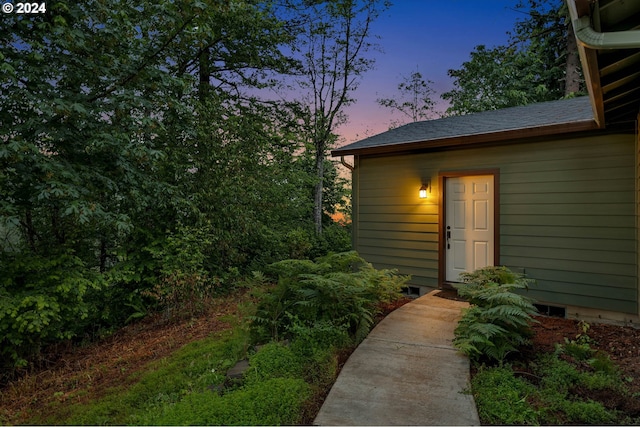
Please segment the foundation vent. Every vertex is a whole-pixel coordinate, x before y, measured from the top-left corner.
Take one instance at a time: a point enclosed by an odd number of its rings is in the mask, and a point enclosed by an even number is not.
[[[547,316],[553,317],[566,318],[566,307],[562,307],[540,304],[533,304],[538,310],[540,314]]]

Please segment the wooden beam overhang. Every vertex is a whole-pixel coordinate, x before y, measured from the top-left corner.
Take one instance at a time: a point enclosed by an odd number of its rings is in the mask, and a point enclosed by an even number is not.
[[[600,73],[596,51],[588,48],[581,41],[576,33],[577,45],[582,66],[583,72],[591,103],[595,121],[598,127],[603,128],[605,125],[605,119],[602,87],[600,83]],[[567,2],[572,20],[574,22],[583,17],[589,15],[590,11],[589,1],[585,0],[568,0]],[[574,30],[576,30],[574,23]]]
[[[594,120],[581,121],[531,128],[508,129],[504,131],[470,135],[466,135],[430,140],[417,141],[358,148],[339,148],[331,152],[332,156],[360,155],[400,153],[423,151],[435,148],[451,147],[451,148],[472,146],[477,144],[500,143],[508,141],[518,141],[524,139],[556,135],[562,135],[602,129]]]
[[[636,90],[640,87],[640,74],[637,70],[640,65],[640,2],[620,0],[567,0],[568,7],[577,42],[584,75],[595,119],[601,128],[611,124],[634,121],[640,105],[640,99]]]

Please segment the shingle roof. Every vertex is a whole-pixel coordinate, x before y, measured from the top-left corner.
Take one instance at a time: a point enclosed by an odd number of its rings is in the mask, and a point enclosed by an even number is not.
[[[589,97],[583,96],[573,98],[526,105],[465,115],[411,123],[336,149],[331,152],[335,156],[360,153],[366,151],[382,151],[387,152],[408,150],[418,143],[423,148],[445,140],[472,140],[482,136],[485,141],[493,134],[503,134],[508,135],[509,131],[521,131],[529,129],[538,134],[558,133],[595,128],[595,123]],[[579,124],[579,128],[571,125]],[[547,131],[540,131],[543,127]]]

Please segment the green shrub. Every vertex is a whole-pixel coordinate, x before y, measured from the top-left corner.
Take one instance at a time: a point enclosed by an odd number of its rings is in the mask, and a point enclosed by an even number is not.
[[[46,258],[31,255],[3,253],[0,260],[0,354],[2,361],[0,367],[11,371],[15,367],[26,366],[28,359],[38,354],[42,346],[59,340],[68,339],[82,333],[82,326],[91,313],[91,306],[86,300],[87,294],[102,287],[101,275],[90,271],[79,258],[69,254],[62,254]]]
[[[348,252],[352,250],[351,228],[350,225],[343,225],[336,223],[331,223],[323,227],[323,232],[319,235],[312,231],[311,241],[312,245],[307,254],[307,257],[313,259],[333,253],[337,253]]]
[[[483,357],[487,357],[501,363],[510,352],[517,351],[519,347],[527,343],[531,333],[530,325],[533,320],[532,316],[537,312],[530,299],[513,292],[516,289],[526,289],[530,281],[510,271],[504,267],[487,267],[472,273],[465,273],[461,275],[464,284],[456,286],[458,290],[459,295],[469,300],[471,307],[465,310],[455,330],[454,346],[473,360],[478,360]]]
[[[516,283],[527,284],[532,281],[529,279],[524,279],[522,275],[513,272],[506,267],[502,266],[490,266],[478,269],[470,273],[466,272],[460,273],[460,278],[465,285],[461,288],[469,289],[473,287],[482,287],[491,284],[503,284]],[[468,297],[473,297],[473,294]],[[475,303],[472,300],[471,303]]]
[[[289,258],[294,259],[304,259],[308,256],[313,247],[313,238],[311,232],[300,228],[291,230],[285,234],[285,242]]]
[[[254,336],[258,340],[267,341],[271,339],[278,340],[284,337],[293,338],[296,329],[293,325],[312,327],[320,322],[327,322],[333,327],[346,331],[357,340],[363,339],[373,323],[378,303],[399,298],[408,277],[400,276],[390,270],[377,270],[358,256],[355,251],[333,254],[319,258],[314,262],[307,260],[286,260],[271,265],[266,271],[279,278],[275,289],[263,297],[252,319]]]

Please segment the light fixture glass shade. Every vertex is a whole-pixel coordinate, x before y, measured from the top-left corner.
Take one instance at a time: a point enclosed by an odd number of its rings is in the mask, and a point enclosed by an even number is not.
[[[427,198],[427,189],[426,185],[422,185],[420,189],[419,190],[419,198],[423,199],[426,198]]]

